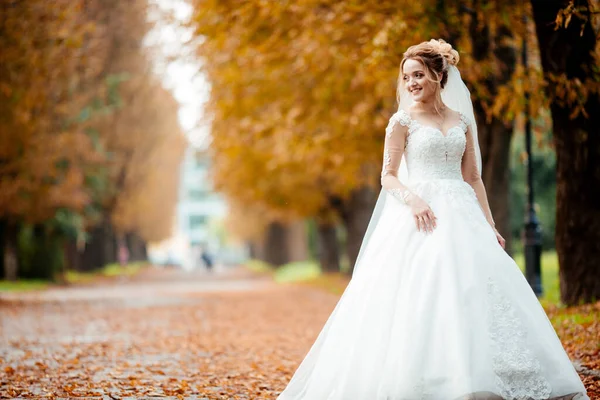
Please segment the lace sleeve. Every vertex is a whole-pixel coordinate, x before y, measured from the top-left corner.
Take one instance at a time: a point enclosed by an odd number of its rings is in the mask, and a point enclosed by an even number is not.
[[[406,205],[411,194],[409,189],[398,180],[398,172],[404,151],[408,129],[409,121],[406,119],[407,115],[401,111],[395,114],[391,117],[386,130],[383,159],[383,166],[381,174],[381,183],[383,188],[390,194]]]
[[[466,133],[466,146],[462,161],[461,169],[464,180],[471,185],[475,192],[479,202],[488,222],[489,222],[492,227],[495,227],[495,223],[492,216],[487,197],[486,192],[477,164],[476,150],[475,149],[472,135],[469,127]]]
[[[472,136],[469,130],[468,126],[465,126],[466,138],[466,145],[461,167],[463,178],[467,183],[472,184],[482,179],[481,178],[477,165],[476,156],[476,152]]]

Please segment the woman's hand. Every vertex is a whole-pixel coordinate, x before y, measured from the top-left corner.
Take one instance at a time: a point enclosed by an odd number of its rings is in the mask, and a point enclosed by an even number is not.
[[[503,249],[505,249],[505,240],[495,228],[494,227],[494,232],[496,236],[498,243],[500,244]]]
[[[424,200],[417,196],[413,194],[411,194],[408,204],[411,208],[415,221],[418,231],[428,232],[432,232],[437,226],[436,222],[437,218],[429,206]]]

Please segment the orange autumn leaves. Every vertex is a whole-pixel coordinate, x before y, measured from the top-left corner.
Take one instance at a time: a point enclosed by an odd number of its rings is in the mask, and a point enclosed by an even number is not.
[[[236,271],[229,276],[217,275],[211,276],[181,274],[173,270],[153,270],[137,276],[135,285],[125,284],[98,286],[95,293],[102,291],[104,296],[93,295],[88,300],[63,291],[56,294],[62,301],[22,300],[0,302],[0,318],[11,319],[4,332],[8,340],[0,364],[0,395],[24,398],[106,397],[115,398],[138,398],[163,397],[220,399],[276,399],[288,382],[338,301],[340,297],[305,285],[276,286]],[[569,355],[582,369],[580,375],[592,400],[600,397],[599,356],[598,347],[600,308],[599,304],[548,310],[554,326]],[[232,281],[248,283],[249,292],[226,291]],[[158,281],[165,283],[162,290],[155,290]],[[336,284],[342,290],[347,280]],[[212,288],[202,293],[202,287]],[[198,291],[189,291],[193,285]]]
[[[81,127],[66,124],[67,120],[75,115],[85,99],[85,91],[68,91],[80,87],[81,81],[76,78],[85,76],[76,72],[83,67],[91,68],[92,62],[86,49],[75,45],[91,30],[86,18],[76,18],[81,12],[81,2],[58,1],[50,3],[40,1],[14,2],[2,6],[0,28],[0,126],[0,212],[4,217],[23,218],[32,222],[49,218],[58,207],[81,209],[89,199],[83,184],[82,159],[93,163],[99,161],[98,155]],[[71,38],[67,40],[61,33],[65,28],[70,30]],[[77,60],[90,59],[88,65],[81,65]]]
[[[148,6],[145,1],[131,1],[125,5],[115,1],[95,2],[64,0],[51,1],[33,0],[25,2],[9,2],[0,6],[0,174],[0,218],[14,222],[40,223],[53,218],[57,211],[66,209],[84,216],[88,226],[96,221],[86,218],[90,207],[110,208],[119,230],[143,233],[143,237],[165,237],[172,226],[172,213],[162,211],[174,208],[179,165],[185,143],[177,121],[177,106],[172,96],[152,74],[142,41],[149,28],[144,18]],[[151,221],[139,222],[144,214],[159,214]]]
[[[247,214],[252,208],[271,219],[292,219],[334,213],[331,203],[348,197],[351,192],[366,185],[376,186],[381,162],[383,131],[389,117],[396,109],[395,94],[399,63],[407,46],[435,37],[455,37],[454,46],[460,50],[463,76],[483,103],[486,113],[511,122],[522,108],[521,98],[510,94],[519,88],[523,93],[524,72],[518,70],[497,97],[486,97],[485,81],[503,73],[497,59],[476,61],[471,57],[472,43],[470,24],[490,23],[492,33],[508,21],[519,38],[522,27],[522,3],[499,6],[491,2],[472,3],[473,9],[467,13],[461,6],[431,1],[406,3],[401,6],[392,1],[345,2],[304,0],[291,3],[254,1],[240,3],[231,1],[195,0],[194,28],[201,41],[197,51],[204,61],[204,70],[211,83],[211,94],[208,105],[212,118],[214,164],[213,173],[217,187],[236,203],[242,204]],[[538,90],[534,99],[537,108],[543,104],[543,91]],[[516,38],[512,46],[520,46]]]

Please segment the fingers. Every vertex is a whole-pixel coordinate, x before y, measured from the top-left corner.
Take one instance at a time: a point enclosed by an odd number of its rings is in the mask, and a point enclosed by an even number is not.
[[[422,219],[420,215],[419,214],[415,214],[414,217],[416,226],[418,231],[422,231]]]
[[[437,226],[437,217],[436,217],[431,209],[429,209],[428,212],[432,226],[432,232]]]
[[[505,240],[497,230],[498,229],[494,229],[495,234],[498,242],[503,249],[505,249],[506,242]]]
[[[504,250],[505,248],[505,240],[502,236],[498,234],[498,239],[499,243]]]
[[[426,231],[430,233],[435,229],[437,225],[436,222],[436,218],[431,209],[428,209],[425,213],[424,217],[426,226]]]
[[[428,232],[432,232],[437,227],[436,218],[431,209],[428,209],[414,215],[415,221],[416,226],[418,231]]]
[[[429,214],[430,213],[425,213],[424,217],[425,225],[425,232],[429,232],[428,233],[432,232],[433,228],[432,227],[432,220]]]

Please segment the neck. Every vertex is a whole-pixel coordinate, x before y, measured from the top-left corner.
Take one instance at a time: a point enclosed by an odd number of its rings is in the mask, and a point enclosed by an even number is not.
[[[440,114],[444,111],[445,107],[443,102],[439,93],[436,94],[436,95],[424,100],[420,102],[415,103],[415,106],[424,111],[429,113]]]

